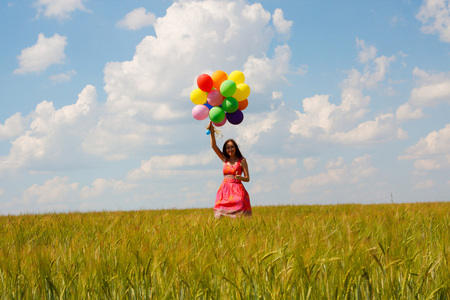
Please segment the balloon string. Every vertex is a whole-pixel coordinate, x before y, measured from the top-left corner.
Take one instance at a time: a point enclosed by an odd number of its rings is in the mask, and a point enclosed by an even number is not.
[[[216,139],[222,139],[223,137],[222,131],[218,130],[215,126],[214,128],[215,136]],[[209,127],[209,123],[208,122],[205,126],[205,128],[209,130],[208,127]]]

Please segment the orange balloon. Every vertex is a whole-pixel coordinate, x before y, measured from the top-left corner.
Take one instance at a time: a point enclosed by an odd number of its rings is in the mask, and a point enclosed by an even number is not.
[[[222,82],[228,79],[228,74],[221,70],[218,70],[214,72],[211,77],[213,80],[213,87],[217,89],[218,90],[220,90],[220,85],[221,87]]]
[[[246,99],[237,103],[239,104],[238,108],[240,111],[241,109],[241,111],[246,109],[248,105],[248,99]]]

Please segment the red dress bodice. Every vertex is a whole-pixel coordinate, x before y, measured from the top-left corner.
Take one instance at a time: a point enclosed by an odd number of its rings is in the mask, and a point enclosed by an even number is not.
[[[237,171],[237,175],[241,175],[243,171],[243,169],[241,165],[241,159],[239,159],[234,165],[230,165],[228,162],[228,160],[225,161],[223,165],[223,175],[236,175],[236,173]]]

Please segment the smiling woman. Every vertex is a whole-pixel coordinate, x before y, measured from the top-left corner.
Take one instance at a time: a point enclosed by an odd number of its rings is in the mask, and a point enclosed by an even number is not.
[[[215,136],[215,131],[212,122],[210,122],[209,129],[211,133],[211,145],[216,154],[223,161],[223,171],[224,179],[217,192],[214,210],[214,215],[217,219],[223,216],[233,217],[234,218],[238,216],[251,216],[252,212],[248,193],[242,183],[242,181],[249,182],[250,178],[246,159],[242,155],[235,141],[231,139],[225,141],[222,152],[217,146]]]

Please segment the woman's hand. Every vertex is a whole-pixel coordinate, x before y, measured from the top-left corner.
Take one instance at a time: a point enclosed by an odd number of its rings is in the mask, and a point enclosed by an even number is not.
[[[211,133],[215,132],[214,131],[214,126],[211,120],[210,122],[207,129],[210,130]]]
[[[235,176],[234,176],[236,180],[244,181],[245,182],[249,182],[250,180],[250,178],[248,170],[248,166],[246,160],[247,159],[242,159],[241,164],[241,165],[243,169],[243,175],[245,176],[238,175],[238,172],[236,172]]]
[[[238,180],[242,181],[244,179],[245,181],[245,177],[241,176],[242,175],[238,175],[238,172],[236,172],[235,177],[236,180]]]

